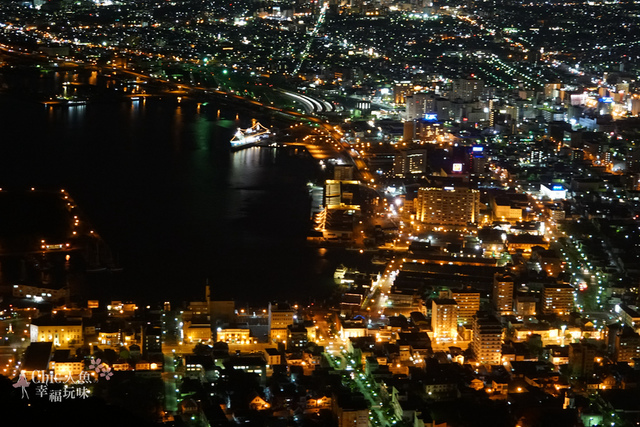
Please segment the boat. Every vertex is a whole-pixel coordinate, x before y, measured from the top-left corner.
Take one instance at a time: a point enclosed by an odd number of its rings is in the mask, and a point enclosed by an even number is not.
[[[86,105],[87,103],[88,102],[84,99],[69,99],[68,101],[67,99],[66,105],[71,106],[75,106]]]
[[[269,129],[258,122],[254,121],[253,125],[249,128],[243,129],[238,128],[237,132],[234,135],[230,142],[232,151],[237,151],[241,149],[256,146],[261,141],[266,140],[271,136],[271,132]]]
[[[334,279],[337,280],[343,279],[347,271],[347,268],[343,265],[341,265],[335,270],[334,275]]]

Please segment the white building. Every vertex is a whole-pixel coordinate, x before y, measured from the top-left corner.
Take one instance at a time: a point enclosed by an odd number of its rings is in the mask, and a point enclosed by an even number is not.
[[[64,319],[39,318],[34,320],[30,326],[30,338],[31,342],[52,342],[55,347],[67,348],[71,346],[83,344],[83,329],[81,321],[75,321]]]
[[[542,183],[540,189],[540,194],[542,197],[546,197],[552,200],[557,200],[566,199],[567,189],[561,184],[550,184],[546,185]]]

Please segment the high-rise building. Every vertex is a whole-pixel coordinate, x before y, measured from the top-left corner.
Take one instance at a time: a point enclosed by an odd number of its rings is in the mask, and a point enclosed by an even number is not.
[[[329,209],[333,209],[353,205],[354,191],[360,183],[358,180],[326,180],[325,185],[325,206]],[[345,170],[339,173],[348,174]]]
[[[334,170],[334,180],[342,181],[343,180],[353,180],[353,176],[354,168],[352,165],[335,165]]]
[[[437,120],[444,121],[450,119],[451,109],[451,102],[447,99],[437,96],[433,93],[420,92],[406,97],[406,120],[410,121],[418,119],[425,119],[430,122],[439,121]]]
[[[630,102],[631,106],[631,115],[636,116],[640,115],[640,98],[636,97],[639,95],[635,95],[631,98]]]
[[[416,213],[416,219],[424,223],[436,225],[463,226],[477,222],[479,218],[480,199],[478,190],[462,187],[423,187],[418,190]]]
[[[453,100],[460,99],[466,102],[473,101],[477,100],[483,94],[484,88],[484,84],[482,80],[476,79],[454,79],[450,99]]]
[[[396,154],[394,160],[394,173],[396,177],[409,177],[412,175],[424,175],[427,171],[427,149],[413,149],[411,150],[403,150]]]
[[[268,316],[270,336],[270,342],[285,342],[288,335],[288,327],[294,323],[295,310],[288,304],[282,304],[284,303],[275,304],[269,303],[268,310]]]
[[[615,341],[615,354],[617,362],[633,362],[633,358],[640,358],[640,335],[634,331],[631,327],[624,326],[616,336]]]
[[[288,326],[287,333],[287,341],[286,345],[288,350],[292,350],[301,349],[305,347],[308,341],[307,328],[302,324],[294,324]]]
[[[413,84],[409,81],[396,82],[393,89],[394,103],[399,104],[404,104],[406,101],[406,97],[413,93]]]
[[[542,312],[545,314],[556,314],[562,316],[568,315],[572,312],[574,305],[574,288],[568,284],[547,284],[543,286],[542,303]]]
[[[594,367],[594,360],[596,355],[596,351],[593,345],[586,343],[571,343],[569,349],[569,372],[571,376],[580,378],[589,376],[593,373]]]
[[[451,291],[451,298],[456,301],[458,308],[458,323],[463,325],[471,323],[474,315],[477,313],[480,308],[480,292],[470,288]]]
[[[406,116],[407,120],[412,120],[422,118],[428,113],[436,112],[436,101],[437,97],[431,93],[422,92],[420,93],[416,93],[412,95],[406,96]]]
[[[624,325],[634,328],[632,327],[640,326],[640,312],[625,304],[621,304],[618,306],[616,306],[616,311],[619,315],[620,320]]]
[[[325,188],[325,206],[329,207],[333,207],[340,206],[342,202],[342,190],[341,186],[340,181],[332,180],[327,180]]]
[[[440,343],[445,342],[455,342],[457,339],[458,306],[455,300],[451,299],[438,298],[432,300],[432,306],[431,321],[433,337],[435,341]]]
[[[143,357],[147,358],[154,355],[162,355],[162,328],[158,326],[149,325],[143,329]]]
[[[480,175],[484,174],[488,162],[488,158],[484,153],[484,146],[475,145],[471,147],[470,160],[472,173],[476,175]]]
[[[509,315],[513,314],[514,279],[513,276],[497,273],[494,275],[493,294],[493,304],[497,311],[501,315]]]
[[[494,365],[501,363],[501,356],[503,328],[499,320],[485,312],[478,312],[473,318],[473,334],[471,346],[478,363]]]
[[[516,315],[521,317],[532,316],[536,316],[536,297],[532,295],[524,294],[519,294],[514,297],[515,313]]]

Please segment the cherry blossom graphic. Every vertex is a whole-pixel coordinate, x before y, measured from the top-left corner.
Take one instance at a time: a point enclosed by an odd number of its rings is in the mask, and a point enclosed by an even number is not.
[[[100,377],[104,377],[107,381],[108,380],[113,376],[113,372],[111,372],[111,368],[109,367],[107,367],[103,369],[104,370],[100,373]]]
[[[101,370],[102,363],[100,358],[96,359],[91,358],[91,364],[89,365],[89,369],[91,370],[95,370],[95,372],[99,373]]]
[[[102,362],[100,358],[94,360],[92,357],[90,366],[89,364],[89,369],[93,370],[97,373],[99,373],[99,375],[107,380],[109,380],[113,374],[110,367],[106,364]]]

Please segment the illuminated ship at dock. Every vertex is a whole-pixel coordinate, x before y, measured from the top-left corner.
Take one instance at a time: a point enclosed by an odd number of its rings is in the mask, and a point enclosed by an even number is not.
[[[244,129],[239,128],[230,142],[232,151],[240,150],[240,149],[254,146],[258,143],[267,139],[271,136],[271,132],[269,129],[258,122],[255,122],[250,128]]]

